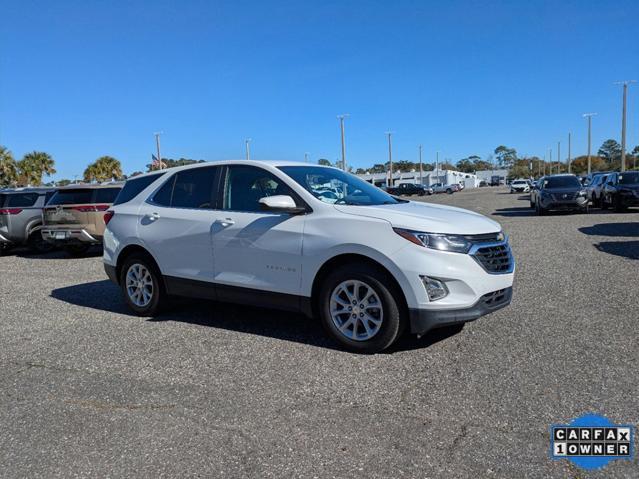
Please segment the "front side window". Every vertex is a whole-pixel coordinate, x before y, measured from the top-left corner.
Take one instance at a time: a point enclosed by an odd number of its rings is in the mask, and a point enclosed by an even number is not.
[[[39,194],[37,193],[17,193],[15,194],[8,195],[8,198],[6,202],[6,207],[29,207],[33,206],[36,202],[38,198]]]
[[[289,176],[314,196],[325,203],[334,204],[359,205],[363,206],[370,205],[396,204],[402,202],[382,190],[355,176],[337,169],[318,166],[286,166],[278,168]]]
[[[295,199],[297,195],[283,181],[264,169],[251,166],[238,165],[228,166],[224,187],[224,192],[223,209],[228,210],[251,212],[258,212],[262,210],[259,200],[264,197],[279,195],[285,195],[293,197]]]

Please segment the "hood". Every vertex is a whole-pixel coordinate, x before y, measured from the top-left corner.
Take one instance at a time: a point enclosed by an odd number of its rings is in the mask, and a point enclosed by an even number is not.
[[[471,211],[449,206],[409,201],[409,202],[387,205],[365,206],[341,205],[334,205],[335,209],[343,213],[380,219],[390,222],[393,227],[404,228],[423,232],[468,235],[493,233],[501,231],[501,226],[496,222],[480,214]]]

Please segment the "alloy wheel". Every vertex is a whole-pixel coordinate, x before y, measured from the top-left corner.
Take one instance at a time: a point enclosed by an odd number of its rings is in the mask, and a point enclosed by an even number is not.
[[[147,306],[150,303],[153,296],[153,282],[150,271],[143,265],[138,263],[135,263],[129,267],[126,276],[126,289],[129,299],[137,306],[142,308]]]
[[[366,341],[378,334],[383,322],[383,306],[379,295],[371,286],[362,281],[356,280],[346,280],[335,287],[330,297],[330,313],[333,324],[342,335],[351,340],[358,341]]]

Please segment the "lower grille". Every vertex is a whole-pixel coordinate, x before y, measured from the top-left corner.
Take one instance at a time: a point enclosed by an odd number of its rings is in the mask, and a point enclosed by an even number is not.
[[[482,300],[485,305],[492,307],[500,304],[508,299],[508,295],[509,289],[503,289],[488,293],[482,296]]]
[[[500,244],[498,245],[485,246],[477,249],[472,255],[480,264],[484,269],[490,273],[507,273],[513,270],[513,259],[508,244]]]

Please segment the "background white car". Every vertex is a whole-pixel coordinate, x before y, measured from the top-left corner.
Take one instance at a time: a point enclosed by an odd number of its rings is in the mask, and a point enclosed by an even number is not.
[[[514,259],[499,224],[479,214],[456,208],[398,199],[351,174],[332,168],[299,163],[240,161],[195,164],[128,180],[114,207],[105,215],[104,266],[109,277],[120,286],[129,308],[141,315],[157,315],[169,295],[191,296],[299,311],[320,319],[330,335],[349,350],[375,353],[390,346],[405,330],[420,335],[436,327],[462,324],[510,304],[514,271]]]
[[[530,192],[530,184],[528,180],[522,179],[518,179],[513,181],[512,181],[510,185],[510,193],[525,193]]]

